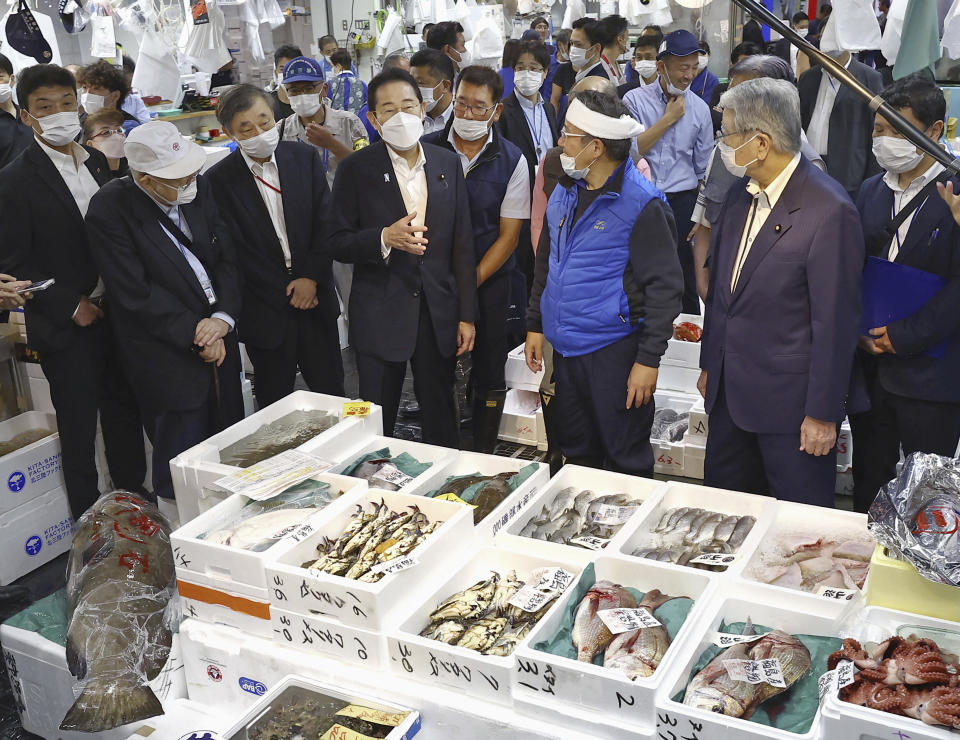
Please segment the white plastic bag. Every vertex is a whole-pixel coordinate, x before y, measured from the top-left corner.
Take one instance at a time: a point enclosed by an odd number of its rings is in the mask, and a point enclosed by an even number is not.
[[[880,46],[880,50],[890,66],[894,66],[899,50],[907,6],[913,0],[900,0],[892,3],[887,14],[887,19]]]
[[[941,46],[948,54],[952,58],[960,57],[960,0],[954,0],[953,4],[944,20],[943,35],[941,42]]]
[[[871,50],[879,48],[881,43],[881,34],[878,20],[874,12],[872,0],[837,0],[821,37],[821,50],[825,52],[844,50],[854,52],[864,50]]]

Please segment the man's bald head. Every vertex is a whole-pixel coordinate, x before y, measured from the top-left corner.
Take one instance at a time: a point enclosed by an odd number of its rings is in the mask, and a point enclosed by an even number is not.
[[[617,98],[617,86],[607,77],[593,75],[583,78],[572,87],[570,91],[571,98],[578,93],[586,91],[594,91],[611,95]]]

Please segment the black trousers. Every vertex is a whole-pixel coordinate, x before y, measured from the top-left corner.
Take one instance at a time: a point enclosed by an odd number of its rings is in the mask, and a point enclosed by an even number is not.
[[[878,378],[874,376],[868,380],[871,402],[871,411],[850,416],[853,445],[854,506],[857,512],[866,512],[881,488],[896,476],[896,468],[902,447],[905,456],[915,452],[933,453],[952,458],[960,440],[960,404],[919,400],[893,394],[884,389]]]
[[[554,351],[555,408],[560,448],[568,461],[593,465],[618,472],[647,477],[653,477],[654,456],[649,440],[655,409],[654,400],[638,408],[626,409],[627,381],[636,358],[638,336],[634,333],[608,346],[585,355],[565,357]]]
[[[110,477],[115,487],[142,493],[146,470],[146,462],[140,413],[131,388],[117,358],[115,340],[106,323],[99,322],[82,330],[80,339],[64,350],[41,353],[40,364],[49,384],[60,436],[62,463],[67,492],[74,518],[78,519],[100,496],[95,453],[95,443],[99,413]]]
[[[454,392],[455,356],[442,356],[437,344],[426,300],[421,298],[417,341],[411,361],[414,379],[414,390],[422,411],[422,438],[425,443],[459,448],[459,433]],[[406,361],[392,362],[358,352],[357,359],[360,398],[382,406],[384,435],[393,436],[406,370]]]
[[[473,350],[471,354],[472,363],[470,380],[474,393],[479,397],[491,390],[501,390],[505,388],[505,363],[511,347],[509,342],[507,317],[510,300],[510,274],[503,273],[488,280],[478,288],[478,313],[476,321],[476,336]]]
[[[666,196],[673,213],[677,231],[677,249],[684,280],[684,287],[682,303],[682,311],[689,314],[700,315],[700,305],[696,285],[696,276],[693,249],[687,237],[693,225],[691,219],[696,204],[697,190],[693,190],[668,193]]]
[[[331,320],[322,316],[314,309],[304,311],[289,307],[284,334],[280,346],[270,349],[259,348],[247,343],[246,349],[254,367],[254,390],[259,407],[263,408],[293,392],[298,368],[310,391],[338,396],[344,396],[344,376],[336,318]]]

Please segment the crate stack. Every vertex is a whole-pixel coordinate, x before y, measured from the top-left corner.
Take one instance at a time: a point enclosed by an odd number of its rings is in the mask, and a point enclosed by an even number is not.
[[[534,373],[526,365],[524,345],[521,345],[509,353],[505,368],[506,385],[508,389],[499,431],[499,438],[504,441],[536,447],[542,451],[547,451],[546,429],[540,404],[539,391],[544,372]]]

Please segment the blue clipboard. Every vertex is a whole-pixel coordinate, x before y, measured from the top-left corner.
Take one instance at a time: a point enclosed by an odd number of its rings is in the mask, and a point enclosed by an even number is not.
[[[907,318],[919,311],[925,304],[945,286],[947,280],[940,276],[898,263],[871,256],[867,260],[862,279],[862,333],[867,336],[870,329],[888,325]],[[944,357],[950,341],[949,339],[923,352],[924,356],[940,360]]]

